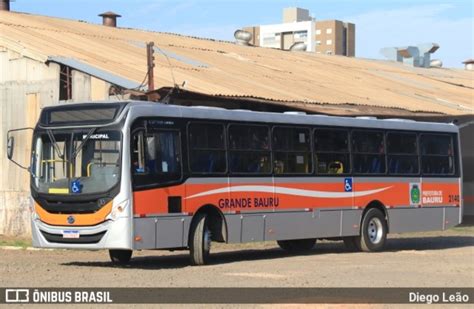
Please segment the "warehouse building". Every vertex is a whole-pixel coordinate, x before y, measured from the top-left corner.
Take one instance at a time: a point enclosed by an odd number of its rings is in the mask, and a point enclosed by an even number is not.
[[[24,235],[29,233],[29,174],[9,162],[6,157],[6,133],[9,129],[34,126],[40,112],[45,106],[106,99],[121,100],[129,98],[157,100],[172,104],[217,106],[229,108],[274,111],[302,111],[327,115],[372,116],[387,118],[404,118],[452,122],[456,121],[462,128],[462,151],[464,162],[466,215],[474,215],[474,162],[474,149],[472,139],[474,124],[473,87],[473,71],[449,69],[406,67],[399,63],[297,52],[238,45],[234,43],[179,35],[116,27],[116,21],[107,25],[0,10],[0,170],[0,234]],[[155,61],[153,89],[149,89],[146,80],[148,70],[146,46],[148,42],[154,42]],[[17,141],[16,153],[26,165],[29,161],[29,135]],[[117,18],[112,13],[103,18]]]

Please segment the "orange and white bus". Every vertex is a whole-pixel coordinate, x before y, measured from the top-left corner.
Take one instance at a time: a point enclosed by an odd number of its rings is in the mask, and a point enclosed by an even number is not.
[[[186,107],[147,102],[129,101],[123,102],[73,104],[44,108],[33,134],[31,177],[33,245],[44,248],[109,249],[112,262],[128,263],[134,250],[151,249],[189,249],[192,264],[205,264],[209,258],[211,241],[233,243],[276,241],[283,250],[294,251],[310,250],[322,238],[342,239],[349,248],[364,251],[379,251],[385,246],[387,233],[395,233],[446,229],[460,223],[462,218],[461,163],[458,128],[452,124],[431,123],[394,119],[357,118],[310,115],[296,112],[282,113],[258,112],[205,107]],[[8,140],[8,156],[12,158],[14,140],[11,136]]]

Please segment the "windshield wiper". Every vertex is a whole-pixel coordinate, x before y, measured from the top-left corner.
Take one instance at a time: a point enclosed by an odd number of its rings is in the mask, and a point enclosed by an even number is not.
[[[90,129],[86,136],[79,145],[74,151],[72,154],[71,160],[75,159],[75,158],[80,151],[81,151],[85,144],[92,135],[95,132],[96,128],[91,128],[93,129]]]
[[[62,158],[60,159],[64,160],[64,152],[62,155],[58,145],[53,133],[51,129],[47,129],[47,133],[50,140],[53,145],[54,148],[59,158]]]

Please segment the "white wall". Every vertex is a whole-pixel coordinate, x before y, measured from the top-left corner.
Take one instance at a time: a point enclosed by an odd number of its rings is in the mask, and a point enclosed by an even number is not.
[[[111,84],[99,79],[85,73],[74,70],[72,70],[72,102],[81,102],[95,100],[104,100],[109,99],[109,89]]]
[[[272,35],[276,33],[288,32],[303,31],[307,31],[307,51],[315,51],[315,21],[306,21],[300,22],[287,23],[268,25],[260,25],[260,46],[265,47],[271,47],[280,48],[275,46],[267,46],[264,42],[264,38],[268,35]]]
[[[6,156],[6,140],[7,130],[35,126],[42,107],[63,103],[82,102],[91,100],[103,100],[109,98],[108,93],[110,84],[84,73],[72,70],[72,100],[59,102],[59,78],[60,66],[54,63],[46,64],[42,62],[28,58],[10,50],[0,47],[0,163],[0,235],[26,236],[30,234],[30,209],[31,202],[29,188],[29,175],[27,171],[21,169],[9,161]],[[15,159],[21,163],[29,166],[31,149],[31,131],[15,134]]]
[[[24,57],[14,52],[4,49],[0,51],[0,117],[1,121],[0,136],[0,234],[17,235],[26,235],[30,233],[29,218],[29,207],[30,203],[29,192],[29,178],[28,173],[11,163],[6,157],[6,133],[10,129],[34,126],[40,108],[58,102],[59,90],[59,66],[55,64],[46,65],[41,62]],[[15,158],[28,165],[31,140],[31,132],[26,132],[16,135],[15,147]]]

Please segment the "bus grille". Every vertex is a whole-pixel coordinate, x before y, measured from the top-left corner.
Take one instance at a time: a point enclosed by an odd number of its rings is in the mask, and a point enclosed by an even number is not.
[[[99,233],[86,235],[82,235],[81,234],[79,238],[63,238],[62,234],[54,234],[46,232],[41,230],[42,235],[43,235],[48,242],[56,243],[73,244],[91,244],[98,243],[102,238],[106,232],[106,231],[101,232]]]
[[[92,201],[80,202],[59,202],[43,199],[39,201],[42,208],[46,210],[47,212],[55,214],[83,214],[94,213],[98,211],[101,207],[97,201],[97,200]]]

